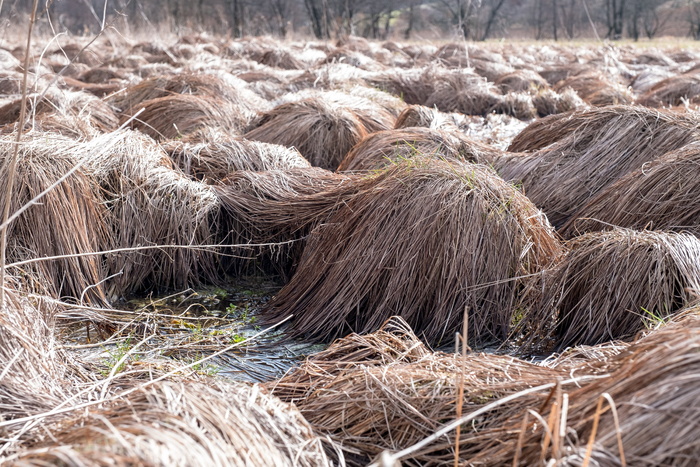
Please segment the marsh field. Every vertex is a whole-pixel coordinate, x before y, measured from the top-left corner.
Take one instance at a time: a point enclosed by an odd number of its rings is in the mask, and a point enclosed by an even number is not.
[[[700,159],[700,50],[686,44],[401,42],[374,42],[352,36],[334,41],[286,41],[262,37],[231,39],[200,34],[138,41],[108,31],[95,39],[67,36],[25,43],[19,37],[0,46],[0,187],[5,250],[0,320],[0,462],[10,465],[123,466],[131,465],[374,466],[692,466],[700,455]]]

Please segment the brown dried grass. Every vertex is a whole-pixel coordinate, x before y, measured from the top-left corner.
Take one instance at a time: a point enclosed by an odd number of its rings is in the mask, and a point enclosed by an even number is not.
[[[695,298],[700,291],[700,241],[692,235],[663,232],[645,232],[617,229],[609,232],[598,232],[577,237],[568,243],[568,251],[560,263],[544,274],[541,301],[527,312],[521,324],[529,336],[529,344],[546,347],[551,344],[558,349],[576,345],[594,345],[616,339],[630,339],[648,326],[675,314]]]
[[[609,80],[603,73],[589,72],[567,78],[557,84],[554,88],[555,91],[560,92],[567,88],[571,88],[586,102],[595,106],[602,106],[626,104],[630,104],[634,102],[634,97],[628,90],[618,83]]]
[[[167,155],[152,139],[133,131],[126,131],[119,135],[120,140],[111,150],[101,155],[97,153],[86,154],[85,169],[99,182],[109,214],[108,220],[112,234],[112,249],[161,245],[163,247],[140,251],[107,254],[106,263],[110,279],[107,285],[110,297],[119,297],[139,291],[170,288],[183,289],[204,282],[215,282],[218,277],[218,261],[215,248],[198,248],[198,245],[213,245],[218,243],[217,222],[220,203],[211,187],[190,179],[174,167]],[[99,145],[99,137],[92,144]]]
[[[464,73],[451,73],[441,75],[439,81],[432,83],[432,92],[424,102],[416,102],[430,107],[434,107],[444,112],[459,112],[466,115],[485,115],[498,108],[503,101],[503,97],[494,85],[479,77],[473,77]]]
[[[410,105],[399,115],[394,126],[395,129],[403,129],[413,127],[423,127],[438,130],[445,130],[458,128],[452,119],[448,118],[448,114],[444,114],[436,109],[420,105]]]
[[[606,230],[613,226],[637,229],[688,231],[700,237],[700,209],[697,205],[700,175],[700,143],[694,142],[661,157],[626,175],[602,191],[579,210],[575,214],[562,229],[562,234],[569,237],[573,236],[580,232]]]
[[[244,135],[246,139],[294,147],[314,166],[334,170],[353,146],[363,139],[370,130],[357,113],[347,107],[334,105],[332,101],[317,96],[294,102],[283,104],[264,114],[257,127]],[[390,128],[394,121],[390,121],[385,128]]]
[[[329,465],[320,440],[294,406],[283,403],[259,387],[201,378],[197,381],[184,378],[176,369],[170,377],[160,368],[143,364],[141,369],[128,369],[114,377],[102,378],[88,372],[89,366],[75,360],[58,345],[52,315],[58,310],[35,298],[29,299],[9,289],[6,293],[6,306],[0,317],[0,361],[3,371],[0,387],[0,407],[3,411],[0,430],[3,441],[0,462],[16,465],[190,465],[209,464],[241,465],[245,464],[262,465],[272,462],[276,465]]]
[[[545,89],[532,96],[533,104],[537,110],[538,116],[543,117],[550,115],[558,114],[583,109],[586,105],[576,92],[569,88],[567,88],[558,93],[550,89]]]
[[[458,462],[482,466],[582,465],[589,461],[596,465],[693,465],[700,452],[694,419],[698,408],[698,344],[700,324],[696,309],[687,317],[612,352],[603,353],[600,360],[576,363],[571,367],[547,368],[513,358],[471,353],[465,357],[427,352],[408,329],[382,330],[368,336],[351,335],[334,343],[328,350],[308,359],[303,365],[268,387],[285,400],[293,401],[316,430],[341,443],[348,465],[365,465],[375,458],[375,465],[394,460],[385,455],[415,445],[454,420],[459,392],[462,388],[464,412],[469,421],[461,426]],[[445,465],[455,460],[455,429],[401,457],[402,465]]]
[[[639,98],[638,102],[642,105],[653,107],[663,107],[678,106],[684,104],[685,102],[694,104],[700,102],[700,73],[696,72],[672,76],[661,81],[656,84],[648,91]]]
[[[387,322],[378,332],[363,336],[352,334],[333,343],[328,349],[313,356],[280,380],[267,385],[278,397],[295,404],[318,433],[328,436],[342,446],[348,466],[366,465],[385,451],[399,451],[431,435],[445,423],[455,418],[456,402],[462,388],[464,414],[483,407],[488,403],[518,392],[525,386],[534,386],[567,377],[564,372],[527,363],[514,358],[483,354],[470,354],[465,358],[450,354],[430,352],[401,320]],[[538,398],[533,396],[481,417],[463,429],[459,441],[460,461],[465,462],[479,454],[480,446],[495,443],[494,434],[501,422],[522,413],[522,406]],[[434,466],[451,464],[454,459],[455,433],[451,432],[431,445],[402,460],[402,465]]]
[[[296,149],[273,144],[231,137],[223,133],[210,130],[202,132],[196,132],[179,141],[172,141],[165,143],[163,147],[175,164],[187,175],[193,176],[197,179],[212,182],[221,180],[234,171],[264,171],[278,169],[282,170],[311,167],[309,163]]]
[[[163,381],[138,389],[138,382],[121,385],[124,390],[136,389],[124,398],[116,398],[90,410],[67,417],[50,426],[51,436],[44,436],[13,456],[19,465],[46,465],[56,463],[71,465],[157,465],[187,466],[192,465],[251,465],[318,466],[329,465],[320,438],[314,435],[312,429],[295,408],[278,400],[256,386],[210,381],[206,384],[191,382],[175,382]]]
[[[46,411],[70,397],[71,368],[65,364],[68,357],[58,344],[53,328],[55,309],[39,299],[30,300],[24,295],[20,293],[8,282],[5,286],[6,307],[0,315],[0,365],[3,369],[3,377],[0,383],[0,408],[3,414],[2,421],[6,422]],[[11,445],[11,428],[1,426],[0,433],[4,440],[4,449]]]
[[[144,80],[120,93],[114,95],[107,101],[113,106],[123,113],[132,114],[139,110],[145,101],[176,95],[198,96],[207,99],[215,99],[220,103],[227,103],[238,106],[243,114],[253,114],[262,104],[261,99],[256,97],[254,93],[247,89],[245,82],[225,73],[217,75],[206,73],[180,73],[166,76],[156,76]]]
[[[276,48],[265,51],[260,57],[258,61],[262,64],[268,66],[288,70],[303,70],[308,67],[301,60],[297,59],[292,51],[277,46]]]
[[[242,134],[252,120],[253,115],[234,105],[227,104],[218,99],[211,97],[179,94],[144,101],[141,104],[145,110],[137,115],[131,126],[135,128],[157,140],[173,140],[198,130],[212,127],[234,134]],[[122,124],[132,118],[132,114],[123,114]]]
[[[530,70],[516,70],[516,71],[502,75],[493,83],[505,94],[511,92],[526,92],[534,94],[550,88],[548,84],[536,71]]]
[[[486,145],[471,140],[458,131],[445,131],[426,128],[413,127],[408,129],[383,131],[371,134],[354,146],[338,167],[338,171],[361,171],[376,170],[399,161],[417,157],[422,158],[434,158],[438,160],[465,161],[486,164],[491,163],[500,156],[500,152]]]
[[[590,67],[589,65],[574,63],[569,63],[562,65],[556,65],[546,66],[538,70],[539,75],[543,77],[551,86],[554,86],[565,80],[580,74],[584,74],[590,71]]]
[[[47,95],[40,99],[40,95],[36,94],[27,97],[27,107],[28,115],[39,117],[55,115],[59,118],[72,119],[78,118],[89,122],[92,127],[101,132],[108,132],[118,129],[118,118],[109,105],[102,100],[89,93],[52,89]],[[0,107],[0,125],[18,122],[22,101],[21,97]]]
[[[106,213],[94,181],[87,171],[79,169],[62,182],[17,218],[8,228],[8,261],[13,262],[43,257],[77,254],[101,251],[110,243],[110,234],[106,222]],[[86,152],[98,150],[94,143],[79,143],[54,134],[32,132],[24,136],[24,140],[19,149],[16,179],[11,199],[10,214],[15,212],[74,168]],[[38,288],[40,292],[47,292],[55,297],[67,296],[94,304],[105,304],[106,300],[103,288],[100,284],[105,275],[99,257],[83,256],[36,262],[13,272],[23,275],[29,288]],[[3,161],[0,189],[6,190],[8,166],[7,162],[13,153],[15,134],[0,137],[0,157]]]
[[[698,342],[700,326],[696,309],[690,317],[651,333],[647,336],[604,364],[608,367],[616,368],[608,379],[602,379],[572,392],[570,399],[576,403],[571,407],[573,428],[579,433],[579,439],[584,440],[590,437],[600,394],[608,394],[615,403],[619,425],[613,418],[611,411],[607,411],[601,416],[591,456],[592,462],[604,463],[609,462],[620,463],[620,455],[617,434],[619,430],[627,465],[662,465],[691,466],[700,454],[700,443],[695,435],[698,406]],[[571,457],[581,457],[585,452],[582,444]]]
[[[521,120],[531,120],[537,117],[537,111],[534,105],[532,96],[526,93],[518,93],[512,92],[503,96],[500,102],[494,106],[493,110],[498,113],[509,115]]]
[[[250,171],[238,171],[231,173],[215,190],[224,208],[223,229],[228,232],[228,244],[260,244],[266,246],[235,249],[231,254],[235,258],[230,266],[237,271],[250,270],[252,261],[257,261],[256,267],[279,274],[286,278],[290,277],[298,262],[304,247],[304,238],[342,204],[343,200],[359,189],[352,181],[350,176],[333,173],[320,168],[301,167],[256,172]]]
[[[534,203],[544,211],[555,226],[561,226],[585,203],[619,178],[670,151],[677,149],[698,138],[699,121],[694,115],[647,109],[643,107],[611,106],[544,118],[533,123],[520,133],[510,145],[509,151],[523,151],[539,149],[536,153],[501,158],[496,164],[499,172],[505,179],[522,184],[523,190]]]
[[[461,323],[465,309],[469,314],[469,335],[471,342],[479,344],[502,340],[508,335],[515,302],[525,284],[559,254],[560,246],[544,217],[523,195],[484,166],[412,159],[393,166],[375,175],[360,179],[362,189],[346,199],[324,224],[312,232],[297,271],[292,279],[266,307],[264,317],[271,323],[294,314],[289,330],[290,335],[326,341],[349,332],[373,332],[391,315],[401,315],[427,343],[450,342]]]

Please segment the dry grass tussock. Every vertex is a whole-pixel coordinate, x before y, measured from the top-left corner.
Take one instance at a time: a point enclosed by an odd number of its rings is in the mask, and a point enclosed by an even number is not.
[[[457,410],[455,402],[463,385],[463,413],[467,414],[503,397],[511,395],[526,387],[549,383],[565,376],[564,372],[521,361],[516,358],[474,353],[463,359],[452,354],[434,353],[424,347],[406,324],[395,318],[377,332],[364,336],[352,334],[333,343],[328,349],[313,356],[280,380],[266,385],[282,400],[293,402],[318,433],[328,436],[342,446],[348,466],[366,465],[384,451],[399,451],[432,435],[445,423],[454,419]],[[463,429],[460,438],[460,460],[465,462],[479,455],[480,446],[492,444],[500,423],[522,413],[522,404],[531,403],[535,395],[474,420]],[[402,460],[402,465],[447,465],[454,459],[455,433],[452,431],[435,442]]]
[[[479,115],[484,116],[492,112],[507,114],[520,119],[531,119],[537,115],[530,95],[526,92],[509,92],[504,95],[497,86],[469,70],[450,70],[432,65],[421,69],[401,70],[383,73],[367,78],[368,82],[404,99],[406,103],[413,105],[422,105],[435,108],[443,112],[458,112],[465,115]]]
[[[700,236],[700,209],[697,205],[700,176],[700,143],[695,142],[673,151],[626,175],[604,190],[580,209],[562,229],[562,234],[569,237],[581,232],[610,229],[611,225],[641,230],[642,229],[682,231],[688,231]]]
[[[238,249],[232,253],[235,258],[231,267],[237,270],[249,270],[254,259],[258,261],[257,266],[280,274],[284,277],[290,277],[304,248],[304,238],[319,224],[324,221],[342,204],[343,200],[360,189],[350,176],[310,167],[301,167],[261,171],[237,171],[232,173],[219,185],[214,187],[226,214],[222,218],[223,230],[228,231],[227,244],[270,244],[262,247]]]
[[[140,389],[136,386],[122,385],[125,390],[136,389],[128,397],[112,399],[82,415],[67,417],[50,426],[52,439],[45,439],[18,452],[13,458],[20,464],[52,464],[57,462],[72,465],[113,465],[116,459],[120,465],[261,465],[310,466],[329,465],[320,440],[296,409],[267,394],[258,387],[211,381],[206,384],[190,382],[173,382],[163,381]]]
[[[108,219],[114,249],[162,245],[162,248],[109,254],[106,259],[109,296],[116,297],[135,292],[170,287],[184,289],[201,281],[216,281],[218,264],[216,249],[198,247],[198,245],[217,245],[217,221],[220,203],[211,187],[190,179],[173,166],[167,154],[150,138],[133,131],[125,131],[115,135],[119,141],[106,153],[85,153],[85,170],[96,180],[103,191],[104,203],[109,212]],[[115,136],[106,135],[91,142],[99,147],[103,140]],[[173,245],[182,247],[167,248]]]
[[[201,96],[175,94],[146,101],[140,104],[144,111],[137,115],[131,126],[158,140],[171,140],[180,138],[196,131],[212,127],[234,134],[242,134],[253,119],[253,115],[245,113],[242,109],[235,105],[226,103],[216,98]],[[131,118],[133,114],[123,114],[122,118],[122,124]]]
[[[6,309],[0,315],[0,365],[3,369],[3,377],[0,383],[0,409],[3,415],[2,423],[47,411],[67,400],[70,396],[75,375],[71,366],[65,364],[68,358],[58,344],[53,325],[55,309],[40,300],[28,300],[25,296],[10,288],[8,284],[5,288]],[[13,444],[11,434],[14,427],[5,425],[0,428],[0,435],[3,439],[3,452]]]
[[[293,401],[318,433],[326,434],[343,446],[348,465],[365,465],[383,452],[401,452],[402,465],[445,465],[455,460],[456,422],[444,435],[411,450],[407,450],[456,419],[456,399],[463,393],[463,421],[459,439],[459,461],[467,464],[490,466],[513,465],[581,465],[590,460],[598,465],[692,465],[700,452],[694,420],[698,407],[698,353],[700,322],[691,308],[689,317],[652,332],[632,344],[600,353],[601,359],[570,365],[569,355],[565,364],[548,368],[509,357],[469,353],[466,357],[428,352],[410,331],[394,322],[376,333],[365,336],[349,335],[269,386],[282,400]]]
[[[495,86],[480,77],[475,77],[459,72],[438,75],[438,80],[431,83],[433,90],[425,101],[417,103],[436,108],[444,112],[459,112],[466,115],[485,115],[498,108],[504,98]]]
[[[282,104],[263,115],[257,127],[243,136],[247,139],[288,146],[293,146],[314,166],[334,170],[353,146],[364,138],[369,132],[393,127],[393,119],[387,120],[382,127],[369,125],[368,120],[347,106],[340,106],[332,99],[325,99],[320,95],[299,101]],[[372,121],[381,120],[384,112],[377,107],[377,118]]]
[[[500,341],[508,335],[513,311],[523,286],[560,254],[560,246],[545,218],[529,200],[485,166],[466,163],[462,165],[430,160],[413,159],[390,167],[380,173],[360,179],[361,189],[345,199],[323,225],[311,233],[297,272],[292,279],[266,307],[265,319],[273,323],[294,314],[289,330],[290,335],[326,341],[351,332],[373,332],[391,315],[400,314],[428,343],[450,342],[462,322],[465,309],[469,314],[469,337],[473,343]]]
[[[396,119],[395,114],[402,109],[392,96],[379,90],[369,90],[360,86],[348,87],[348,91],[320,91],[313,89],[308,89],[285,95],[275,101],[276,105],[303,101],[309,99],[321,99],[327,106],[342,108],[352,111],[357,117],[368,132],[374,132],[392,128]]]
[[[551,350],[547,346],[553,346],[560,350],[573,345],[593,345],[616,339],[631,339],[639,332],[676,313],[697,297],[700,290],[700,241],[692,235],[675,233],[638,231],[618,229],[608,232],[597,232],[574,238],[568,245],[568,251],[559,263],[544,274],[541,299],[533,308],[527,311],[521,323],[529,339],[528,345],[540,346],[542,350]]]
[[[611,81],[608,77],[601,73],[593,72],[588,72],[567,78],[557,84],[554,88],[555,91],[560,92],[567,88],[571,88],[586,102],[594,106],[602,106],[626,104],[630,104],[634,102],[634,97],[628,89],[618,83]]]
[[[496,86],[498,86],[502,93],[515,92],[521,92],[536,93],[549,88],[548,84],[536,71],[530,70],[518,70],[513,72],[502,75],[495,82]]]
[[[181,381],[154,368],[119,375],[114,379],[89,375],[79,361],[70,359],[56,344],[54,327],[50,315],[54,310],[32,303],[11,291],[6,291],[7,305],[0,318],[0,359],[4,371],[0,389],[0,406],[3,410],[0,433],[4,441],[0,455],[0,462],[21,465],[46,465],[58,463],[66,465],[212,465],[265,465],[270,461],[277,465],[329,465],[321,441],[296,409],[272,396],[258,386],[227,383],[221,380]]]
[[[523,190],[534,203],[544,211],[555,226],[562,226],[577,209],[616,180],[670,151],[680,148],[698,138],[699,120],[693,115],[647,109],[642,107],[612,106],[604,108],[586,110],[558,116],[552,116],[536,121],[520,133],[512,142],[509,151],[520,151],[539,150],[531,154],[510,154],[495,163],[499,172],[505,179],[522,184]]]
[[[401,129],[413,127],[423,127],[435,130],[449,130],[457,128],[458,124],[452,116],[453,114],[442,113],[436,109],[420,105],[410,105],[399,114],[394,126],[395,129]]]
[[[310,167],[309,162],[295,149],[273,144],[247,140],[242,138],[231,137],[222,132],[206,130],[201,132],[195,132],[185,139],[165,143],[163,147],[175,164],[186,174],[201,180],[212,182],[220,181],[232,172],[239,171],[263,171],[279,169],[281,170]]]
[[[574,90],[567,88],[558,93],[550,89],[545,89],[538,92],[532,96],[532,101],[539,117],[544,117],[551,115],[563,113],[583,109],[587,106]]]
[[[399,130],[395,129],[370,134],[353,147],[338,167],[338,171],[361,171],[376,170],[396,162],[416,157],[423,158],[433,158],[439,160],[464,161],[488,164],[500,157],[501,153],[489,146],[471,140],[455,129],[451,131],[436,130],[427,128],[414,127]]]
[[[111,234],[107,225],[107,214],[94,180],[86,170],[78,169],[24,212],[9,226],[7,257],[9,263],[37,258],[103,251],[111,243]],[[19,149],[16,177],[10,201],[10,214],[15,212],[58,181],[75,167],[86,153],[98,150],[99,146],[91,142],[81,143],[53,134],[31,132],[25,135]],[[104,304],[106,300],[100,281],[105,277],[100,257],[82,256],[35,262],[11,271],[24,277],[26,287],[50,294],[55,297],[68,296],[95,304]],[[7,191],[9,161],[14,151],[16,134],[0,137],[0,157],[2,161],[0,190]]]
[[[657,83],[639,98],[639,104],[650,107],[661,107],[678,106],[687,103],[697,104],[700,100],[700,73],[696,71],[695,72],[672,76],[665,79]]]
[[[89,93],[54,89],[49,92],[43,98],[38,94],[27,96],[27,107],[28,115],[32,115],[40,120],[46,116],[55,116],[59,119],[74,120],[85,120],[93,131],[106,132],[117,130],[119,119],[109,105],[102,100]],[[0,107],[0,125],[13,124],[19,120],[20,109],[22,101],[21,97]]]
[[[114,95],[108,99],[109,103],[120,111],[126,113],[134,113],[141,107],[143,102],[177,94],[215,98],[222,102],[236,103],[249,112],[254,112],[261,100],[248,90],[245,82],[226,74],[217,75],[206,73],[179,73],[177,74],[151,77]]]

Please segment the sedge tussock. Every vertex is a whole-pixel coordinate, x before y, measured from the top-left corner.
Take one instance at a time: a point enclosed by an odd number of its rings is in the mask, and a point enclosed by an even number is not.
[[[530,70],[518,70],[513,72],[502,75],[495,81],[495,85],[498,86],[502,93],[517,92],[521,92],[536,93],[550,88],[548,84],[536,71]]]
[[[537,111],[534,105],[532,96],[530,94],[522,92],[511,92],[504,95],[500,102],[495,105],[493,109],[496,113],[509,115],[521,120],[533,120],[537,115]]]
[[[165,152],[150,138],[133,131],[125,131],[120,134],[118,143],[108,152],[100,154],[96,151],[86,154],[85,168],[98,182],[104,193],[105,204],[109,212],[108,220],[111,231],[112,249],[161,245],[165,247],[150,250],[109,254],[106,260],[108,276],[113,276],[108,283],[110,297],[120,297],[134,292],[173,287],[183,289],[203,281],[207,282],[216,281],[218,264],[215,252],[199,250],[195,248],[166,248],[167,245],[197,246],[217,244],[217,221],[220,204],[212,188],[205,184],[192,180],[175,168]],[[99,148],[100,137],[90,143]]]
[[[359,179],[362,186],[357,193],[345,198],[335,213],[311,233],[298,268],[292,279],[267,305],[263,315],[270,323],[294,314],[289,330],[291,336],[302,336],[315,341],[327,341],[350,332],[371,333],[392,315],[401,315],[420,336],[430,343],[450,342],[461,325],[465,308],[469,314],[469,339],[477,344],[503,340],[508,334],[516,298],[531,274],[536,274],[559,254],[560,246],[545,218],[529,200],[485,166],[414,159],[391,166],[380,173]]]
[[[107,402],[80,415],[69,417],[50,425],[51,437],[20,450],[15,457],[20,464],[43,464],[64,463],[68,465],[113,465],[116,459],[119,465],[251,465],[318,466],[329,465],[321,440],[295,408],[270,395],[259,387],[211,381],[206,383],[163,381],[138,389],[139,382],[121,385],[125,389],[137,389],[128,396]]]
[[[700,325],[696,308],[688,310],[690,315],[674,323],[654,331],[611,357],[589,363],[581,371],[610,374],[608,378],[600,378],[569,392],[568,422],[566,428],[573,436],[567,436],[560,451],[560,462],[577,464],[587,456],[587,442],[594,436],[590,453],[591,465],[622,465],[621,445],[627,465],[666,465],[691,466],[700,453],[700,445],[695,434],[698,406],[698,384]],[[543,456],[539,444],[542,438],[541,429],[526,432],[523,442],[522,465],[532,465]],[[599,420],[596,432],[592,431],[597,412]],[[598,407],[602,397],[604,402],[601,416]],[[611,400],[615,408],[615,413],[610,410]],[[515,419],[510,427],[517,426]]]
[[[7,282],[5,289],[6,307],[0,315],[0,365],[3,369],[3,377],[0,383],[0,409],[3,415],[2,422],[33,415],[48,410],[70,397],[70,388],[73,377],[69,367],[65,363],[67,356],[59,347],[54,330],[54,322],[55,308],[40,300],[30,300]],[[0,428],[0,435],[6,440],[10,440],[11,427]]]
[[[196,132],[181,140],[164,143],[163,147],[175,164],[186,174],[201,180],[212,182],[221,180],[231,173],[237,171],[264,171],[277,169],[281,170],[310,167],[309,162],[295,149],[273,144],[231,137],[221,132],[208,131],[206,132]]]
[[[611,106],[552,116],[536,121],[526,128],[514,139],[509,148],[513,152],[538,150],[532,153],[502,158],[496,163],[499,173],[505,179],[522,185],[524,191],[531,200],[546,213],[550,221],[558,227],[564,224],[572,214],[602,190],[620,178],[668,152],[682,147],[697,138],[700,121],[693,115],[629,106]]]
[[[246,112],[236,105],[223,103],[218,99],[211,97],[180,94],[173,95],[150,100],[140,103],[144,111],[137,115],[131,126],[158,140],[171,140],[180,138],[198,130],[212,127],[235,134],[241,134],[253,118],[253,115]],[[122,122],[128,121],[133,115],[127,113],[122,116]]]
[[[438,130],[443,130],[454,129],[458,127],[457,121],[448,114],[442,113],[436,109],[420,105],[410,105],[399,114],[394,127],[396,129],[402,129],[412,127],[423,127]]]
[[[107,213],[102,204],[102,199],[95,182],[88,170],[80,169],[72,174],[23,213],[8,227],[8,263],[37,258],[103,251],[110,242]],[[16,178],[10,202],[10,214],[15,212],[78,165],[83,154],[91,148],[90,143],[79,143],[56,134],[32,132],[26,134],[19,148]],[[83,256],[37,262],[25,267],[23,276],[27,279],[27,287],[33,288],[38,285],[46,290],[38,290],[56,297],[67,296],[94,304],[104,304],[106,300],[101,282],[104,277],[104,271],[100,259],[95,256]],[[8,181],[9,161],[13,154],[15,134],[0,137],[0,157],[3,161],[0,189],[6,190]]]
[[[384,451],[399,451],[433,434],[445,422],[454,419],[461,384],[457,374],[463,374],[464,413],[478,409],[495,400],[516,393],[525,387],[535,386],[565,377],[566,373],[508,357],[483,354],[469,354],[466,358],[428,350],[402,321],[395,318],[376,332],[363,336],[352,334],[336,341],[326,350],[308,358],[303,364],[282,378],[266,385],[281,399],[295,404],[317,433],[328,436],[343,448],[348,466],[366,465]],[[479,454],[480,446],[492,442],[501,422],[521,413],[523,405],[538,398],[534,396],[510,404],[474,421],[463,429],[460,438],[460,460],[465,461]],[[446,465],[454,459],[455,435],[454,431],[407,458],[402,459],[402,465]]]
[[[555,91],[560,92],[567,88],[573,89],[585,102],[595,106],[602,106],[626,104],[630,104],[634,102],[634,98],[629,90],[617,83],[610,81],[604,74],[593,72],[589,72],[570,77],[558,83],[554,88]]]
[[[580,464],[588,456],[598,465],[639,465],[692,465],[700,450],[693,421],[698,410],[699,321],[696,308],[688,317],[651,332],[636,342],[599,353],[600,359],[572,364],[554,362],[552,369],[510,357],[471,353],[464,357],[425,350],[409,329],[384,329],[366,336],[351,335],[334,343],[325,351],[307,359],[300,367],[267,386],[284,400],[293,401],[318,433],[327,435],[342,446],[348,465],[367,465],[370,461],[380,462],[380,453],[400,451],[417,444],[454,419],[460,385],[463,390],[463,414],[471,419],[462,426],[459,442],[459,462],[487,466],[518,465]],[[455,429],[401,458],[402,465],[445,465],[454,461]]]
[[[657,230],[688,231],[700,237],[700,210],[697,204],[698,182],[700,174],[700,143],[694,142],[661,157],[628,174],[601,192],[578,211],[561,230],[562,235],[569,237],[578,233],[609,229],[614,226],[640,230],[644,229]]]
[[[700,241],[692,235],[679,233],[639,231],[617,229],[609,232],[596,232],[576,237],[567,244],[568,250],[559,263],[543,275],[541,300],[526,312],[521,324],[531,336],[529,344],[533,345],[537,341],[540,346],[554,345],[558,350],[575,345],[594,345],[611,340],[630,339],[655,321],[663,321],[689,304],[700,291]]]
[[[257,385],[237,384],[204,377],[194,380],[174,374],[169,376],[156,366],[116,374],[114,378],[106,379],[87,373],[88,367],[71,358],[57,344],[51,308],[7,289],[6,307],[0,317],[0,359],[3,369],[3,378],[0,384],[0,406],[3,410],[0,433],[4,440],[0,462],[21,465],[120,465],[265,465],[269,462],[279,465],[329,466],[322,442],[296,408],[279,400]]]
[[[86,120],[96,130],[102,132],[109,132],[117,129],[119,120],[111,107],[102,100],[91,94],[84,92],[53,89],[42,98],[37,94],[27,96],[27,107],[29,114],[35,117],[52,116],[59,118],[72,119],[81,118]],[[18,122],[22,99],[20,98],[6,104],[0,108],[0,125]]]
[[[532,100],[537,112],[540,117],[568,112],[583,109],[586,105],[576,92],[570,88],[566,88],[558,93],[550,89],[543,89],[532,96]]]
[[[390,95],[381,96],[384,92],[377,90],[362,91],[363,87],[354,85],[348,92],[342,91],[326,91],[320,92],[313,89],[308,89],[285,95],[273,103],[277,105],[302,101],[311,98],[321,99],[327,106],[346,109],[354,113],[368,132],[385,130],[393,127],[395,119],[396,103]]]
[[[467,115],[485,115],[494,110],[499,110],[498,106],[502,103],[503,97],[495,86],[480,77],[475,78],[463,73],[450,73],[438,76],[439,80],[433,83],[433,91],[424,102],[416,102],[430,107],[434,107],[444,112],[457,112]]]
[[[324,221],[342,204],[342,200],[358,190],[357,184],[352,183],[353,177],[313,167],[301,167],[262,171],[237,171],[230,174],[221,184],[214,187],[224,209],[222,218],[223,230],[228,232],[227,243],[238,244],[270,244],[251,250],[234,251],[233,256],[244,259],[235,261],[232,267],[237,270],[250,268],[251,259],[264,262],[260,266],[288,278],[298,262],[304,247],[303,240],[313,228]]]
[[[246,139],[294,147],[314,166],[332,170],[336,168],[351,148],[375,128],[368,128],[369,124],[367,119],[363,119],[361,114],[345,106],[340,106],[331,99],[325,99],[321,95],[283,104],[268,112],[263,114],[258,126],[244,135]],[[387,122],[383,129],[392,128],[394,119]]]
[[[398,130],[381,131],[369,135],[353,147],[338,167],[338,171],[365,171],[379,169],[398,161],[415,157],[474,162],[486,164],[495,160],[500,156],[500,152],[486,145],[471,140],[458,131],[446,131],[415,127]]]
[[[228,85],[224,80],[212,74],[204,73],[181,73],[176,74],[150,77],[128,88],[123,92],[111,97],[108,102],[122,112],[134,112],[138,110],[143,102],[176,94],[215,97],[234,103],[238,98],[238,88]]]
[[[653,86],[644,94],[639,99],[639,104],[651,107],[659,107],[678,106],[687,102],[695,104],[700,102],[700,73],[696,72],[672,76],[660,81]]]

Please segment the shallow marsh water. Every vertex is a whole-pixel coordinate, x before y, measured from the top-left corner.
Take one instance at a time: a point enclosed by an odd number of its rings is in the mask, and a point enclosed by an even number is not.
[[[153,296],[134,298],[117,306],[133,316],[133,326],[125,326],[110,337],[103,333],[95,343],[96,332],[88,327],[73,330],[69,338],[73,351],[81,360],[102,368],[102,373],[108,373],[128,351],[134,352],[125,362],[123,367],[143,361],[171,360],[173,364],[186,364],[194,362],[235,344],[241,344],[195,368],[199,373],[214,374],[238,381],[261,382],[279,378],[309,355],[326,347],[286,338],[282,329],[273,329],[260,335],[268,326],[260,325],[260,313],[263,306],[282,286],[274,281],[257,278],[244,278],[231,281],[224,285]],[[152,336],[145,343],[146,335]]]

